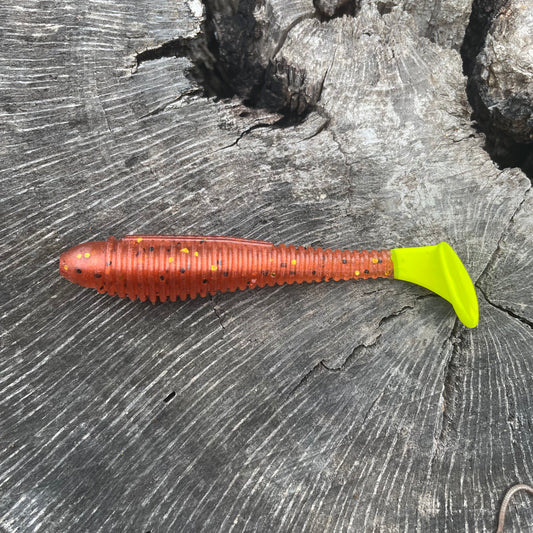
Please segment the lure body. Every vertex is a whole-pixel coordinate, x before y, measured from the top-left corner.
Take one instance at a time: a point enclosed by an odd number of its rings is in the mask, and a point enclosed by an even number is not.
[[[269,242],[227,237],[198,236],[128,235],[118,240],[111,236],[107,241],[94,241],[75,246],[60,256],[60,272],[62,276],[79,285],[94,288],[99,292],[142,300],[161,301],[201,297],[239,289],[307,282],[375,278],[394,278],[394,272],[390,250],[351,251],[276,245]]]

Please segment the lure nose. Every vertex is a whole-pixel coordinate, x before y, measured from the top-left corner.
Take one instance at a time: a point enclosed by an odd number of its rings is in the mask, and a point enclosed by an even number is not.
[[[105,272],[106,250],[106,241],[91,241],[74,246],[65,252],[60,256],[59,265],[60,275],[72,282],[85,287],[98,289],[102,284],[102,278]]]

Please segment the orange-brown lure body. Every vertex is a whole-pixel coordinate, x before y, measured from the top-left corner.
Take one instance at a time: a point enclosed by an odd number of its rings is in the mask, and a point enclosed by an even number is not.
[[[385,277],[393,278],[393,264],[389,250],[354,251],[275,245],[269,242],[227,237],[191,236],[128,235],[118,240],[111,236],[107,241],[95,241],[77,245],[60,256],[60,272],[62,276],[77,284],[131,299],[149,300],[153,302],[191,298],[240,289],[296,283]]]

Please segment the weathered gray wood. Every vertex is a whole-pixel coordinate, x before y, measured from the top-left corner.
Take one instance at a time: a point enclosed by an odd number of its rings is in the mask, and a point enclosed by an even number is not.
[[[532,252],[533,248],[533,236],[531,231],[530,218],[533,211],[533,196],[529,190],[520,208],[514,216],[507,232],[503,234],[498,247],[492,260],[480,281],[480,287],[484,292],[484,296],[494,305],[515,315],[526,323],[533,324],[533,293],[525,288],[530,275],[529,271],[533,268]]]
[[[533,19],[533,5],[529,2],[517,2],[513,0],[474,0],[471,20],[466,33],[462,51],[465,62],[465,73],[469,74],[468,89],[469,99],[473,108],[473,115],[478,125],[486,135],[486,148],[498,164],[507,167],[519,167],[533,180],[533,104],[531,96],[533,69],[531,26]]]
[[[505,3],[495,17],[487,34],[485,44],[478,56],[472,81],[485,116],[495,128],[508,135],[520,143],[533,143],[533,56],[531,52],[533,48],[533,36],[531,30],[533,22],[533,4],[529,2],[519,2],[512,0]]]
[[[0,526],[4,531],[314,531],[488,531],[495,526],[499,503],[510,484],[533,481],[531,376],[533,371],[530,252],[532,223],[530,181],[518,170],[498,170],[483,149],[483,139],[471,126],[457,38],[432,43],[421,29],[427,4],[383,8],[383,2],[363,2],[355,17],[318,18],[312,2],[267,2],[254,13],[265,25],[243,50],[243,66],[254,64],[275,93],[270,110],[248,108],[237,94],[231,101],[204,97],[191,72],[195,58],[166,57],[138,62],[135,55],[177,41],[200,39],[205,15],[225,6],[188,1],[160,2],[123,0],[69,6],[51,1],[46,10],[26,1],[0,7],[2,41],[0,143],[2,312]],[[306,245],[359,248],[425,245],[448,240],[460,254],[480,288],[481,320],[477,330],[464,330],[445,301],[415,286],[393,281],[293,286],[221,295],[210,299],[155,306],[103,296],[67,283],[57,275],[58,253],[77,242],[134,232],[224,234]],[[533,528],[533,509],[525,496],[517,495],[507,516],[507,532]],[[460,35],[463,27],[441,25],[446,35]],[[463,3],[458,20],[468,19],[468,6]],[[226,3],[226,16],[235,16],[235,4]],[[212,22],[231,31],[232,20]]]

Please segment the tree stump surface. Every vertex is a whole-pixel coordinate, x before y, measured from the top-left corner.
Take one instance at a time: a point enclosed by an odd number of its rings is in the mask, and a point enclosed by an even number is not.
[[[484,140],[472,123],[459,49],[469,21],[471,2],[462,0],[439,3],[399,1],[321,2],[320,10],[310,1],[220,2],[131,0],[72,3],[18,1],[0,6],[0,97],[2,221],[0,530],[7,532],[310,531],[314,532],[493,531],[503,494],[513,483],[533,483],[533,341],[532,196],[530,180],[518,169],[498,169],[483,148]],[[58,254],[75,244],[130,233],[228,235],[304,245],[351,249],[420,246],[447,240],[459,253],[477,286],[480,303],[480,327],[464,329],[447,302],[417,286],[392,280],[296,285],[239,292],[183,302],[154,305],[104,296],[68,283],[58,275]],[[513,497],[504,531],[517,533],[533,529],[533,504],[526,493]],[[214,96],[229,83],[234,94]]]

